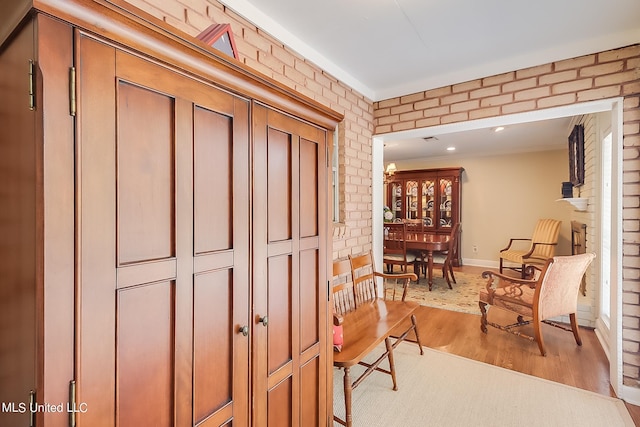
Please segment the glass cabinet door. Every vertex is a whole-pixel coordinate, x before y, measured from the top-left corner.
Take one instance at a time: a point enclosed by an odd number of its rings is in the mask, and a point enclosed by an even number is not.
[[[446,229],[452,227],[453,189],[453,182],[451,178],[447,177],[448,178],[440,178],[439,207],[438,205],[439,213],[439,220],[438,227],[441,229]]]
[[[399,182],[391,182],[391,198],[389,207],[393,213],[393,219],[399,219],[403,218],[402,209],[403,199],[402,201],[403,191],[402,186],[402,182],[398,181]]]
[[[414,180],[407,180],[406,183],[406,193],[405,197],[406,201],[405,208],[405,219],[418,219],[418,181]]]
[[[422,181],[421,201],[421,205],[422,217],[424,226],[429,227],[434,226],[435,220],[434,222],[435,211],[434,207],[435,201],[435,181],[432,179]]]

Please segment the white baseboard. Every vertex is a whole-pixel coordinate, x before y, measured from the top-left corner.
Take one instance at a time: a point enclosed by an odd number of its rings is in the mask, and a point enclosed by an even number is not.
[[[486,260],[466,258],[462,258],[463,265],[465,265],[483,267],[495,269],[499,268],[499,262],[494,260]]]
[[[633,387],[625,385],[622,386],[622,396],[617,396],[626,402],[633,405],[640,406],[640,388]]]

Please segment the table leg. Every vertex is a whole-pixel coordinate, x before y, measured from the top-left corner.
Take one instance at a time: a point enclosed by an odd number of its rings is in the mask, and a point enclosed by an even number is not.
[[[350,368],[345,366],[344,371],[344,388],[345,410],[345,425],[348,427],[352,427],[352,409],[351,405],[352,395],[352,386],[350,372]]]
[[[429,291],[433,290],[432,289],[432,285],[433,265],[433,251],[427,251],[427,255],[428,260],[427,264],[427,268]]]

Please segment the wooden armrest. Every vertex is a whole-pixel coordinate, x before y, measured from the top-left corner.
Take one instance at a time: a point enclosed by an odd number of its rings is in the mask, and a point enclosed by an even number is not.
[[[333,324],[336,326],[342,325],[344,321],[344,317],[342,315],[334,313],[333,316]]]
[[[507,246],[499,251],[500,252],[508,250],[511,246],[514,241],[531,241],[531,238],[511,238]]]
[[[514,285],[519,286],[527,285],[531,288],[535,288],[538,280],[516,278],[492,271],[485,271],[481,274],[483,278],[489,279],[486,285],[486,288],[488,291],[496,288],[500,288]],[[493,280],[496,278],[500,280],[497,281]]]
[[[374,272],[374,276],[381,277],[384,279],[407,279],[415,281],[419,280],[418,279],[417,275],[413,273],[388,274],[384,273],[376,272]]]
[[[531,247],[530,251],[523,255],[522,254],[523,259],[531,256],[535,250],[536,246],[539,245],[555,246],[558,244],[556,243],[550,243],[538,242],[534,242]]]

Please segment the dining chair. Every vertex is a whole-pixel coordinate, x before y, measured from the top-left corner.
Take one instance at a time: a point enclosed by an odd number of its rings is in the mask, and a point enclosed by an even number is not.
[[[395,265],[399,265],[401,272],[406,273],[408,265],[413,265],[415,270],[417,269],[416,262],[416,254],[407,251],[406,244],[406,233],[407,228],[406,223],[402,222],[396,223],[388,223],[384,224],[383,256],[383,262],[387,268],[387,273],[392,273]]]
[[[542,265],[547,260],[554,256],[560,229],[561,221],[553,219],[540,219],[537,223],[531,238],[512,238],[504,249],[500,250],[500,259],[499,270],[502,274],[505,267],[521,273],[521,277],[525,279],[525,269],[526,265]],[[530,242],[527,248],[516,248],[514,243],[518,241],[526,241]],[[517,266],[507,266],[504,261],[517,264]]]
[[[454,275],[453,266],[453,262],[458,256],[457,252],[458,248],[458,242],[461,230],[461,224],[456,222],[453,226],[451,231],[447,250],[442,253],[446,256],[445,257],[442,268],[443,278],[445,278],[450,289],[452,289],[451,280],[453,283],[457,283]]]
[[[485,270],[482,276],[488,279],[486,287],[479,292],[479,305],[481,312],[481,331],[487,334],[487,325],[536,342],[542,355],[546,356],[546,351],[541,326],[543,322],[567,331],[572,331],[577,345],[582,345],[576,317],[578,293],[582,277],[595,256],[592,252],[569,256],[558,256],[548,259],[542,267],[527,266],[533,279],[516,278]],[[516,315],[516,322],[506,325],[487,320],[488,306],[496,307]],[[533,336],[522,333],[521,326],[533,324]],[[558,317],[569,315],[570,328],[560,323]]]

